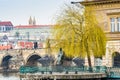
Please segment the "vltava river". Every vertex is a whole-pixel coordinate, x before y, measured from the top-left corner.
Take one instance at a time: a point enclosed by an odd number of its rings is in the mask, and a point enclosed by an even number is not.
[[[0,80],[20,80],[19,77],[18,73],[0,73]]]

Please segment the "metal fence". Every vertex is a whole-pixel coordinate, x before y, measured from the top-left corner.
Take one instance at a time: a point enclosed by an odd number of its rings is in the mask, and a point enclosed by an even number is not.
[[[58,66],[54,66],[50,67],[52,66],[46,67],[35,67],[25,66],[21,66],[19,70],[20,73],[34,73],[41,72],[43,75],[45,72],[49,72],[51,74],[54,72],[60,72],[58,73],[65,72],[67,74],[70,72],[75,72],[76,75],[79,71],[80,72],[86,73],[87,71],[87,73],[91,72],[96,73],[106,73],[108,79],[109,78],[120,78],[120,68],[118,67],[110,67],[100,66],[90,67],[84,66],[78,67],[76,66],[72,67]]]
[[[104,66],[96,66],[91,68],[91,67],[84,66],[78,67],[76,66],[72,67],[58,66],[54,66],[50,67],[52,66],[48,67],[35,67],[25,66],[21,66],[19,70],[21,74],[22,73],[31,73],[42,72],[40,73],[47,72],[106,72],[106,67]]]

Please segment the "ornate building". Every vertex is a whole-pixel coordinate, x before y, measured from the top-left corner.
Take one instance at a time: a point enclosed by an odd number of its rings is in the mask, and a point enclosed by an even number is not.
[[[8,32],[12,30],[13,30],[13,24],[9,21],[0,21],[0,33],[4,32]]]
[[[106,49],[106,54],[102,59],[102,65],[109,66],[109,67],[112,66],[117,66],[117,67],[119,66],[120,68],[120,0],[86,0],[82,2],[79,3],[86,7],[94,7],[94,8],[96,12],[96,16],[99,21],[99,23],[105,25],[101,27],[104,29],[104,30],[108,39]],[[95,65],[95,62],[92,64]]]
[[[36,25],[36,21],[34,16],[34,18],[30,17],[28,21],[28,25],[19,25],[14,27],[12,31],[10,31],[10,36],[12,36],[12,40],[15,41],[15,45],[18,44],[20,44],[17,46],[21,46],[16,48],[24,48],[29,47],[30,48],[34,45],[31,43],[35,42],[38,42],[38,46],[40,42],[40,46],[42,42],[42,45],[44,45],[45,41],[49,38],[51,37],[51,27],[54,25]]]

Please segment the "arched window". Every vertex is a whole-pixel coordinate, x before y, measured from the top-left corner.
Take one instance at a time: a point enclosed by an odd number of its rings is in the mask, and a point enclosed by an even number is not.
[[[113,62],[113,66],[116,67],[120,67],[120,53],[118,52],[114,52],[113,55],[114,55]]]
[[[111,18],[110,20],[111,28],[111,32],[115,32],[115,18]]]

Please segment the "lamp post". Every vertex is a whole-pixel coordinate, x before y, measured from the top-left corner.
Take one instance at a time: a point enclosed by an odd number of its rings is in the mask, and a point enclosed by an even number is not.
[[[71,4],[74,4],[79,3],[81,2],[71,2]]]
[[[81,2],[71,2],[71,4],[75,4],[76,6],[82,8],[80,9],[84,9],[84,7],[79,3]]]

